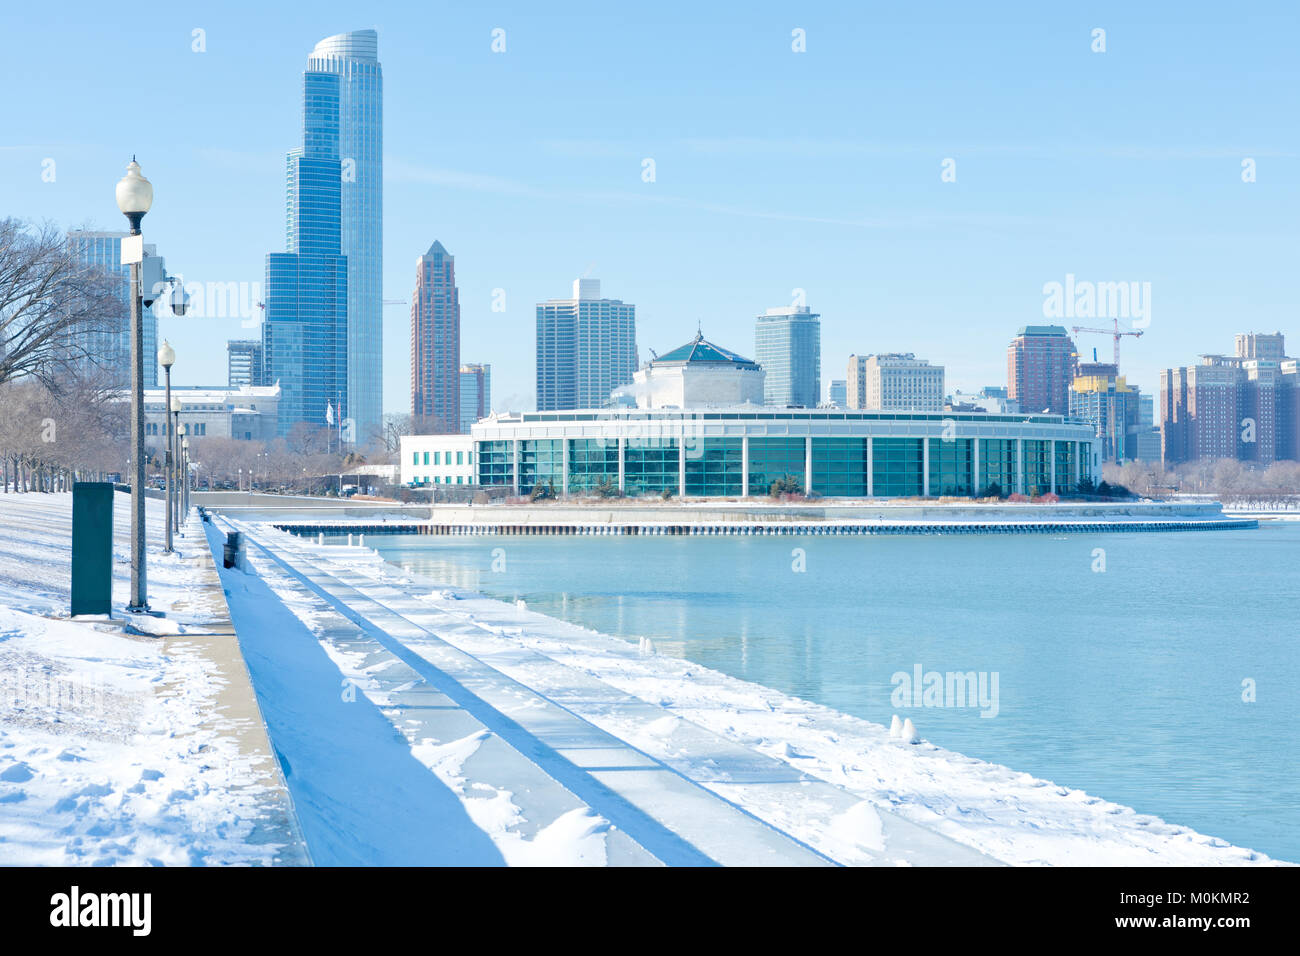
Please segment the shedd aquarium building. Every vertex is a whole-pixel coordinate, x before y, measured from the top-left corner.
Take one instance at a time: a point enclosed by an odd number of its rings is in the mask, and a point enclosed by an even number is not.
[[[416,486],[443,481],[435,461],[459,459],[471,465],[475,484],[508,488],[523,495],[542,485],[561,495],[603,494],[738,497],[769,494],[774,486],[829,497],[965,496],[996,494],[1070,494],[1099,470],[1092,426],[1060,416],[794,408],[762,406],[762,371],[757,365],[698,337],[691,343],[660,357],[636,373],[634,382],[616,401],[635,399],[636,404],[589,410],[496,414],[473,425],[469,436],[408,436],[402,439],[402,481]]]

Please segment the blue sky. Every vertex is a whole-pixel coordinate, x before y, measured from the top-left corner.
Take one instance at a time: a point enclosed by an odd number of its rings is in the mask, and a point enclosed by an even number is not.
[[[1231,348],[1235,331],[1282,329],[1300,346],[1295,275],[1300,242],[1300,142],[1296,121],[1298,12],[1294,3],[721,4],[369,4],[315,1],[292,10],[265,3],[181,4],[7,4],[0,13],[0,71],[6,96],[0,139],[0,215],[113,230],[123,227],[111,190],[134,152],[157,189],[146,237],[189,282],[262,282],[265,253],[284,249],[283,152],[300,141],[301,73],[316,40],[348,29],[377,28],[385,80],[385,297],[410,301],[416,258],[437,238],[455,255],[462,306],[462,360],[491,362],[496,406],[522,408],[533,400],[534,303],[567,294],[576,275],[600,277],[606,295],[637,303],[639,347],[666,351],[702,329],[722,346],[752,354],[754,315],[802,290],[822,319],[823,381],[841,377],[850,352],[913,351],[947,367],[949,389],[1005,383],[1005,346],[1019,325],[1043,323],[1043,284],[1064,279],[1151,282],[1151,320],[1141,340],[1124,339],[1124,370],[1145,389],[1156,388],[1158,369]],[[225,340],[256,334],[237,319],[164,319],[181,384],[225,382]],[[409,401],[409,309],[395,305],[385,310],[385,411],[405,411]],[[1080,352],[1110,354],[1109,337],[1083,335]],[[506,53],[490,51],[493,28],[506,30]],[[1257,182],[1242,183],[1242,159],[1255,159]],[[806,53],[791,51],[793,29],[806,30]],[[956,182],[941,182],[943,159],[956,160]],[[656,182],[642,182],[642,159],[655,160]],[[494,288],[505,289],[506,312],[491,311]],[[191,51],[194,28],[205,30],[206,52]],[[1106,30],[1106,53],[1091,51],[1097,27]],[[45,159],[55,160],[53,183],[41,180]]]

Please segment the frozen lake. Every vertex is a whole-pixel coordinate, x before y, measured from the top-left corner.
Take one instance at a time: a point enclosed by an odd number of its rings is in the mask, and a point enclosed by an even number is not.
[[[1300,591],[1300,522],[1266,522],[1258,531],[934,537],[495,537],[367,536],[366,543],[400,566],[448,585],[469,588],[629,640],[652,639],[655,649],[886,725],[893,714],[913,719],[920,734],[938,745],[1074,787],[1286,860],[1300,861],[1300,655],[1294,603]],[[900,675],[919,670],[924,685],[930,672],[969,674],[983,680],[984,700],[961,700],[961,680],[900,704]]]

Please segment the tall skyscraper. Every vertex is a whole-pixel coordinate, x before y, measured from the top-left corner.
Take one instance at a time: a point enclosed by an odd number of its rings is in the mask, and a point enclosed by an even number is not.
[[[536,306],[536,358],[537,408],[541,411],[604,407],[614,389],[632,382],[637,365],[635,305],[600,297],[599,279],[579,279],[574,282],[572,299],[553,299]]]
[[[460,373],[461,414],[460,431],[467,434],[473,424],[491,413],[491,366],[487,364],[466,364],[461,366]]]
[[[263,373],[262,348],[261,342],[256,340],[231,340],[227,342],[228,360],[228,386],[232,388],[243,386],[261,386],[265,384]]]
[[[111,232],[70,231],[67,238],[73,255],[82,268],[101,271],[121,282],[122,311],[110,329],[91,333],[92,339],[84,344],[87,352],[94,357],[94,364],[114,381],[127,385],[130,381],[130,265],[121,265],[121,241],[128,233]],[[158,380],[157,350],[158,346],[157,319],[150,307],[142,311],[143,329],[144,388],[156,387]],[[157,247],[148,243],[144,248],[147,255],[154,255]]]
[[[282,434],[298,421],[323,424],[327,402],[352,423],[353,438],[364,443],[382,418],[382,72],[377,57],[377,33],[369,29],[325,38],[312,50],[304,76],[303,145],[289,151],[286,160],[286,253],[267,256],[266,317],[263,333],[267,378],[281,381],[283,396],[280,408]]]
[[[287,154],[288,252],[267,254],[264,321],[262,332],[264,373],[268,381],[281,384],[278,433],[286,434],[298,423],[326,426],[328,408],[337,421],[353,419],[352,439],[366,439],[350,403],[349,372],[348,258],[341,253],[342,233],[341,199],[344,170],[339,151],[340,76],[310,69],[304,73],[303,145]]]
[[[848,364],[847,392],[848,406],[853,409],[874,410],[938,411],[943,409],[945,392],[944,385],[944,367],[931,365],[928,360],[917,359],[913,353],[885,353],[880,355],[850,356]]]
[[[1068,415],[1069,393],[1077,361],[1076,347],[1063,326],[1022,326],[1008,347],[1008,397],[1017,402],[1023,413],[1037,414],[1045,411],[1053,414]]]
[[[357,440],[363,441],[382,420],[382,399],[383,129],[383,77],[378,55],[378,38],[375,30],[361,30],[323,38],[310,53],[307,72],[336,78],[337,95],[320,103],[322,109],[337,109],[334,135],[340,167],[340,253],[347,258],[347,400],[344,413],[355,422]]]
[[[460,364],[460,313],[458,291],[455,282],[454,259],[438,240],[434,242],[426,253],[417,260],[416,282],[411,305],[411,413],[425,428],[440,433],[455,433],[461,431]]]
[[[805,306],[768,309],[757,317],[755,359],[765,371],[764,404],[815,408],[819,404],[821,392],[820,369],[820,317]]]

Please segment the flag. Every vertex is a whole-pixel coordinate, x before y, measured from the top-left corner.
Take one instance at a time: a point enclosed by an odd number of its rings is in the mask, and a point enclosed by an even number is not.
[[[326,424],[331,426],[334,425],[335,420],[333,408],[331,403],[327,402],[327,409],[325,415]]]

